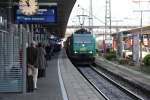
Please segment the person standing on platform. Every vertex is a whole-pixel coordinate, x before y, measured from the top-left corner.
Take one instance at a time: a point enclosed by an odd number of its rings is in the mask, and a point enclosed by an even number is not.
[[[46,73],[46,60],[45,55],[46,57],[46,52],[44,48],[42,47],[42,43],[39,43],[37,49],[37,65],[39,69],[38,77],[45,77]]]
[[[51,49],[50,44],[49,44],[45,47],[46,55],[46,60],[50,60],[51,58],[51,53],[50,55]]]
[[[31,44],[31,46],[27,48],[27,91],[30,92],[31,92],[35,89],[33,88],[37,88],[36,83],[37,85],[37,81],[38,69],[36,65],[37,61],[37,54],[36,43],[33,41]]]

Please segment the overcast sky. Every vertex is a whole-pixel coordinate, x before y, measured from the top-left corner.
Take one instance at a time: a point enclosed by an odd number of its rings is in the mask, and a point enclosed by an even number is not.
[[[150,2],[142,2],[139,7],[139,3],[134,3],[133,0],[111,0],[111,4],[112,24],[114,25],[118,24],[119,25],[140,25],[140,13],[135,11],[136,10],[142,9],[143,10],[150,10]],[[79,18],[75,17],[78,15],[81,15],[83,12],[81,9],[82,8],[86,9],[85,11],[84,9],[84,15],[88,15],[89,7],[89,0],[77,0],[77,1],[74,7],[71,15],[70,18],[68,25],[79,25]],[[103,23],[105,20],[105,0],[92,0],[93,2],[93,15],[98,18],[94,18],[94,25],[104,25]],[[143,25],[150,25],[150,11],[148,12],[144,12],[143,15]],[[86,17],[84,21],[84,23],[88,25],[88,18]],[[115,21],[115,20],[120,20],[117,24]],[[80,7],[77,6],[80,5]],[[135,0],[138,1],[140,0]]]

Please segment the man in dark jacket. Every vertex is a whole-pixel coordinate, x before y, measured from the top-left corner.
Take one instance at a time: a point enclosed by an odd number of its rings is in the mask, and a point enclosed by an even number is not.
[[[27,90],[28,92],[32,92],[34,89],[35,87],[36,89],[37,77],[38,73],[38,69],[36,68],[37,58],[37,54],[36,43],[34,42],[32,42],[30,47],[27,48]]]

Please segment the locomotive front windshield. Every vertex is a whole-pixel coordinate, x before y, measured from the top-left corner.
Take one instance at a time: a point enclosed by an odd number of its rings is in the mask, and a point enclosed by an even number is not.
[[[92,39],[93,40],[91,36],[76,36],[74,39],[74,43],[92,43]]]

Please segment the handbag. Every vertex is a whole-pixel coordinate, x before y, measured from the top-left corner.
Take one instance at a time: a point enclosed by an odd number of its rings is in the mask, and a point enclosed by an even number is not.
[[[35,65],[28,64],[27,67],[27,75],[29,76],[33,76],[34,66]]]

